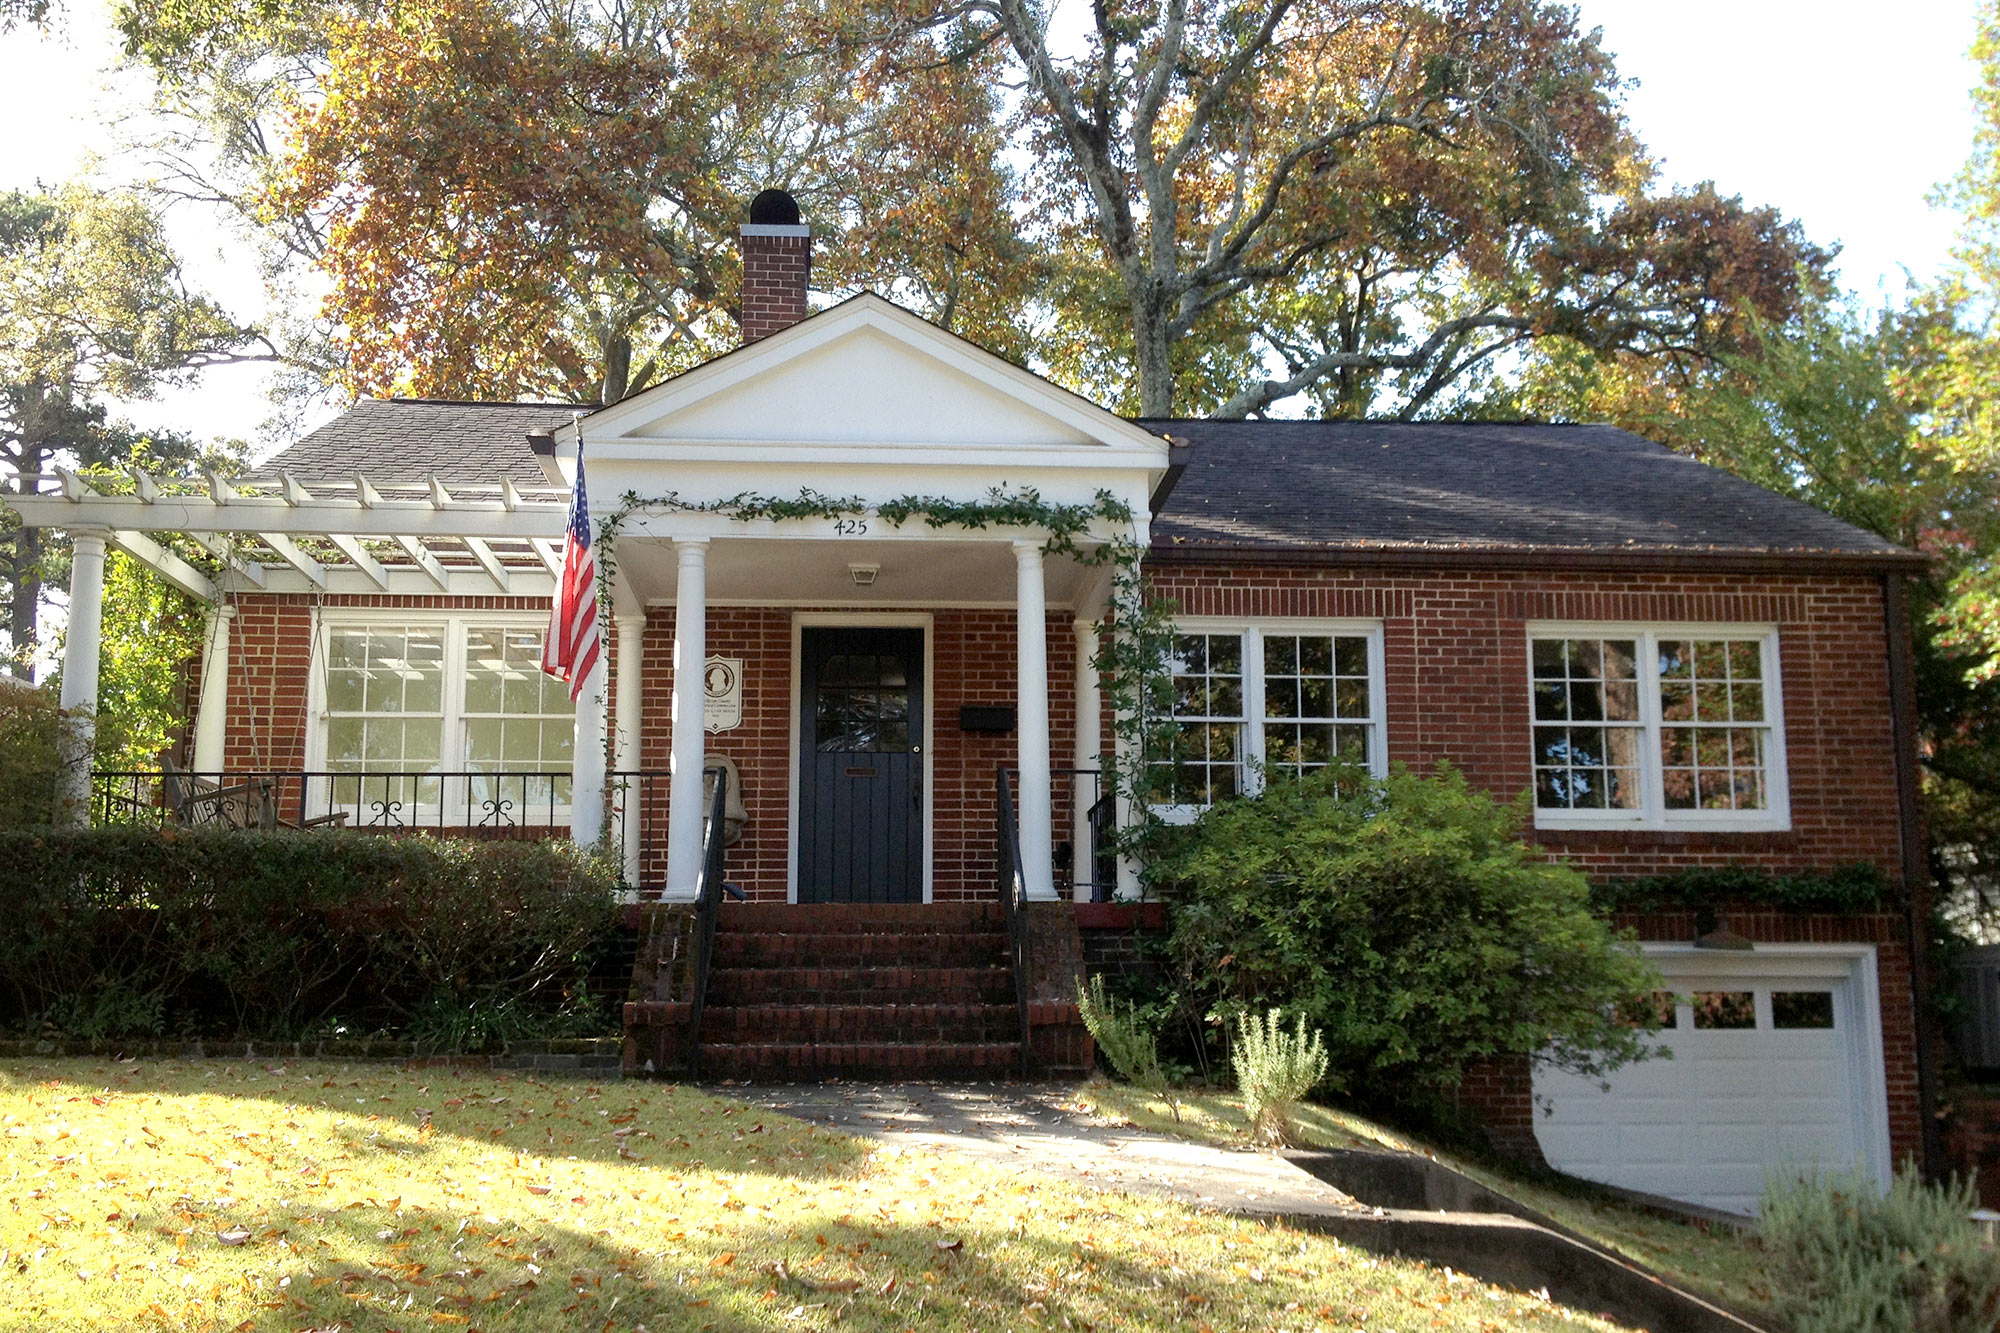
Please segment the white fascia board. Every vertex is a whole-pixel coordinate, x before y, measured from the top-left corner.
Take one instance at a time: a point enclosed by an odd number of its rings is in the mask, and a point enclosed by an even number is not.
[[[588,417],[582,428],[593,459],[607,455],[613,440],[628,438],[625,432],[766,373],[787,362],[862,328],[873,328],[1107,446],[1122,447],[1165,468],[1169,446],[1165,440],[1084,399],[932,325],[872,293],[865,293],[755,343],[716,359]],[[573,423],[558,434],[573,459],[577,428]]]
[[[453,500],[448,509],[438,510],[428,501],[379,501],[366,507],[353,501],[318,498],[291,505],[277,498],[238,496],[221,503],[199,497],[162,495],[150,504],[134,496],[92,495],[73,501],[54,495],[0,497],[30,527],[102,527],[144,532],[173,531],[193,533],[273,533],[295,537],[317,536],[479,538],[561,537],[567,525],[567,505],[525,502],[511,512],[500,502],[484,503]]]
[[[423,598],[491,598],[496,595],[494,581],[484,569],[457,566],[441,570],[442,581],[434,581],[428,574],[406,567],[387,567],[385,587],[355,568],[331,565],[325,569],[326,584],[322,590],[289,566],[266,568],[264,587],[243,592],[312,594]],[[509,567],[509,597],[547,600],[553,596],[556,581],[538,568]]]
[[[746,493],[792,498],[805,488],[827,497],[855,496],[876,504],[902,495],[945,496],[961,502],[982,503],[995,488],[1007,494],[1033,487],[1048,504],[1094,504],[1100,490],[1109,492],[1141,515],[1148,509],[1151,491],[1147,473],[1122,467],[1099,453],[1094,467],[1048,471],[986,456],[959,464],[908,460],[830,459],[809,474],[784,464],[754,464],[727,457],[690,460],[663,472],[653,459],[611,458],[590,463],[590,510],[595,520],[615,511],[628,491],[649,498],[668,489],[689,502],[720,500]]]

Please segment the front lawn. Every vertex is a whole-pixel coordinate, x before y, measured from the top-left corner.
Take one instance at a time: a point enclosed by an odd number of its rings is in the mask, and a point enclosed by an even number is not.
[[[1466,1174],[1600,1244],[1680,1282],[1687,1290],[1716,1300],[1752,1318],[1770,1315],[1773,1291],[1763,1267],[1763,1253],[1752,1237],[1724,1228],[1713,1229],[1639,1209],[1587,1185],[1466,1161],[1353,1113],[1322,1105],[1301,1105],[1297,1122],[1309,1146],[1340,1149],[1390,1149],[1423,1154]],[[1118,1122],[1226,1146],[1248,1147],[1250,1139],[1240,1097],[1231,1092],[1182,1092],[1178,1120],[1168,1103],[1129,1086],[1097,1079],[1081,1087],[1078,1097],[1084,1109]]]
[[[1543,1330],[1612,1328],[1604,1322],[1438,1270],[1373,1257],[1318,1236],[1207,1214],[1159,1199],[1090,1191],[1023,1172],[1002,1172],[936,1153],[891,1150],[696,1091],[660,1084],[541,1082],[527,1076],[364,1066],[54,1060],[0,1064],[0,1327],[12,1329],[414,1330],[921,1329]]]

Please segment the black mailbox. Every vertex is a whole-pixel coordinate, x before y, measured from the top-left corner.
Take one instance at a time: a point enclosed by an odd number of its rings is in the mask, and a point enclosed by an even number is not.
[[[961,731],[979,733],[1009,733],[1016,729],[1016,710],[1013,705],[997,704],[993,705],[965,705],[960,708],[959,723]]]

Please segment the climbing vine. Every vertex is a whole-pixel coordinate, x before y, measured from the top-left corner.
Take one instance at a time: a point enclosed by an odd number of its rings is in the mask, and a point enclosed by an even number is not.
[[[1095,660],[1105,706],[1111,710],[1116,748],[1100,762],[1110,793],[1123,807],[1114,849],[1125,854],[1144,847],[1154,831],[1153,794],[1162,760],[1174,748],[1169,663],[1176,606],[1152,594],[1141,567],[1142,550],[1129,534],[1134,515],[1130,506],[1105,489],[1089,503],[1052,503],[1034,488],[993,487],[978,501],[908,494],[875,503],[858,496],[829,496],[803,487],[794,498],[743,492],[719,500],[691,501],[674,492],[651,498],[627,491],[618,507],[599,521],[596,554],[602,604],[609,604],[609,582],[616,568],[616,544],[621,527],[638,515],[683,513],[718,515],[741,522],[819,520],[835,522],[878,519],[897,529],[917,521],[932,529],[1013,528],[1046,532],[1043,550],[1112,571],[1111,615],[1101,630]],[[1112,525],[1118,535],[1100,543],[1083,540],[1099,520]]]

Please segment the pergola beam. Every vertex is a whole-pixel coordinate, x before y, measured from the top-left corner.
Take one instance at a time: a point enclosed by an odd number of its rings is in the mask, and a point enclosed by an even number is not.
[[[308,555],[290,538],[280,533],[259,531],[256,535],[282,560],[307,578],[317,589],[326,590],[326,567]]]
[[[209,578],[178,555],[150,538],[139,533],[113,529],[107,533],[108,543],[154,570],[169,583],[192,596],[207,602],[218,601],[218,590]]]
[[[196,533],[189,536],[226,565],[230,571],[260,589],[266,584],[266,573],[264,565],[246,562],[234,548],[226,535],[210,533]]]
[[[354,565],[383,591],[389,591],[390,580],[386,570],[361,544],[358,538],[345,534],[328,534],[327,539]]]
[[[508,571],[486,542],[478,538],[467,537],[462,540],[467,549],[503,595],[511,592],[511,581]]]
[[[395,540],[413,564],[437,586],[440,591],[450,592],[450,584],[448,576],[441,564],[419,541],[407,536],[399,536]]]

